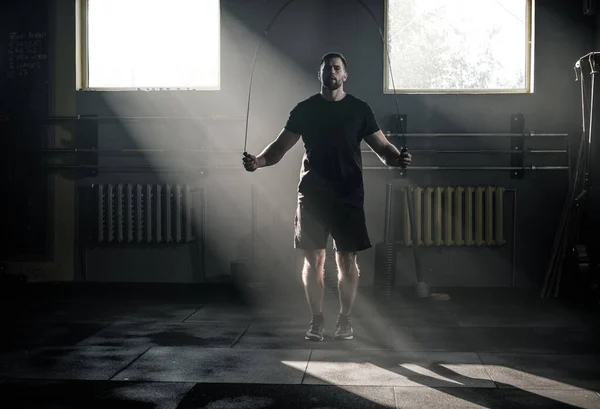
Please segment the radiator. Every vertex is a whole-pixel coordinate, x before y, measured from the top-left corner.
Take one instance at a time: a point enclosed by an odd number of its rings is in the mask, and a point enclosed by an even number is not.
[[[423,247],[444,246],[500,246],[505,244],[504,231],[504,203],[505,189],[497,186],[449,186],[445,187],[410,187],[413,194],[415,224],[417,231],[418,245]],[[400,188],[402,206],[401,217],[401,243],[408,246],[412,246],[411,229],[407,207],[407,188]]]
[[[188,185],[154,184],[101,184],[93,186],[97,202],[97,242],[102,243],[184,243],[193,241],[192,226],[192,191]]]

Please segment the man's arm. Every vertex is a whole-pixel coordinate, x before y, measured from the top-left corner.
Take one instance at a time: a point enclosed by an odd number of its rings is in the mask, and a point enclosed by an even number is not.
[[[300,137],[300,135],[294,133],[284,128],[280,133],[276,139],[272,142],[256,157],[257,165],[259,168],[274,165],[279,162],[290,149],[296,144]]]
[[[378,156],[382,162],[388,166],[401,166],[410,163],[410,155],[407,151],[404,155],[391,143],[387,139],[381,130],[378,131],[365,137],[364,140]]]

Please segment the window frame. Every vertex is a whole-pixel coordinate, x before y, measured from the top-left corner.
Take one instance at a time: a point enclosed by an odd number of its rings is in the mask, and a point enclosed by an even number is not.
[[[89,87],[89,57],[88,52],[89,48],[88,29],[88,10],[89,0],[76,0],[76,14],[75,18],[76,24],[76,90],[79,91],[220,91],[222,86],[221,76],[222,52],[222,39],[221,30],[222,26],[221,17],[221,0],[217,0],[219,4],[218,11],[218,30],[219,34],[217,52],[217,86],[165,87]]]
[[[534,93],[534,66],[535,44],[533,37],[533,33],[535,33],[535,0],[524,0],[527,2],[526,17],[526,36],[525,41],[527,46],[526,49],[525,88],[517,89],[414,89],[403,89],[399,88],[393,89],[390,83],[389,78],[390,63],[388,51],[389,39],[388,41],[389,32],[388,28],[389,16],[389,0],[384,0],[384,36],[385,42],[384,46],[383,67],[383,93],[387,95],[404,94],[527,94]]]

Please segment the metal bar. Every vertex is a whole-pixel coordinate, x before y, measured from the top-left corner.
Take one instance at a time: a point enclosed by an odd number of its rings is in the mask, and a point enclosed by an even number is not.
[[[517,249],[516,243],[517,233],[516,229],[517,225],[517,190],[515,189],[505,190],[513,192],[513,232],[512,243],[511,278],[511,286],[515,288],[516,282],[516,247]]]
[[[567,137],[566,142],[566,146],[567,154],[566,152],[567,160],[567,164],[569,168],[568,177],[568,181],[572,180],[572,172],[573,172],[572,168],[571,149],[571,139]]]
[[[136,238],[138,243],[141,243],[143,239],[143,225],[144,227],[143,218],[144,214],[143,209],[143,193],[142,195],[143,190],[141,185],[137,183],[136,188],[135,202],[136,204]]]
[[[133,242],[134,222],[135,224],[134,218],[134,214],[133,209],[134,211],[133,198],[133,187],[131,184],[127,184],[126,189],[127,194],[126,199],[126,224],[127,242],[129,243]]]
[[[524,176],[524,172],[522,168],[525,164],[524,156],[522,152],[525,147],[525,140],[522,136],[525,132],[525,118],[523,114],[510,114],[510,133],[514,134],[510,138],[510,149],[515,151],[510,157],[510,165],[521,169],[510,172],[511,179],[522,179]]]
[[[104,212],[106,200],[106,194],[104,190],[104,185],[100,184],[98,187],[98,242],[104,242],[104,229],[106,225],[106,220],[104,216]]]
[[[465,242],[467,246],[473,246],[474,242],[473,237],[473,221],[474,217],[473,202],[473,197],[474,189],[472,186],[468,186],[465,190]]]
[[[440,246],[443,244],[442,235],[442,200],[442,188],[437,186],[434,190],[434,224],[433,226],[435,230],[434,239],[436,246]]]
[[[408,209],[408,204],[407,200],[406,195],[402,188],[403,195],[402,199],[403,209],[403,217],[402,221],[403,227],[403,235],[402,239],[405,245],[409,247],[412,243],[411,234],[411,229],[416,227],[410,226],[410,222],[406,222],[409,220]],[[386,214],[386,224],[391,216]],[[388,189],[392,188],[392,184],[388,184]],[[394,241],[398,235],[397,234],[393,236]],[[420,221],[420,212],[417,216]],[[387,205],[390,206],[390,212],[391,210],[391,205],[389,204]],[[403,188],[408,190],[408,187]],[[421,208],[418,205],[417,208]],[[417,197],[420,199],[420,196]],[[419,233],[420,235],[420,228]]]
[[[484,197],[485,187],[480,186],[475,189],[474,195],[475,197],[475,237],[474,241],[476,246],[482,246],[484,243],[484,238],[483,234],[484,226]]]
[[[455,244],[459,246],[464,246],[463,232],[462,228],[463,224],[463,196],[465,191],[465,187],[459,186],[457,188],[457,192],[455,196],[455,202],[454,225],[458,227],[455,230],[456,235],[455,240]]]
[[[493,228],[494,224],[493,213],[493,199],[495,195],[496,191],[496,187],[487,186],[485,189],[485,220],[484,225],[485,243],[487,246],[491,246],[495,244],[494,236],[493,235],[494,231]]]
[[[446,246],[450,246],[454,245],[453,236],[453,227],[452,223],[453,219],[453,211],[452,204],[453,206],[452,197],[453,199],[455,189],[450,186],[445,188],[444,203],[444,241]]]
[[[21,122],[31,122],[38,121],[36,122],[50,121],[71,121],[88,120],[92,121],[109,120],[157,120],[155,119],[168,120],[172,119],[181,120],[185,119],[204,120],[246,120],[246,117],[232,116],[126,116],[121,117],[117,116],[97,116],[76,115],[72,116],[52,116],[40,118],[9,117],[0,123]]]
[[[54,116],[38,118],[16,117],[7,117],[2,121],[0,123],[7,124],[15,123],[20,122],[26,122],[30,123],[35,122],[41,122],[62,121],[85,120],[97,120],[97,117],[91,116],[85,116],[78,115],[74,116]]]
[[[539,133],[531,131],[530,132],[518,133],[404,133],[406,134],[391,132],[384,133],[388,137],[401,137],[405,136],[416,137],[533,137],[531,136],[540,137],[551,137],[553,136],[568,137],[568,134],[564,133]]]
[[[392,243],[393,241],[391,232],[392,230],[391,218],[392,214],[392,204],[393,186],[390,182],[386,186],[386,203],[384,217],[384,243]]]
[[[115,230],[114,228],[115,224],[114,219],[114,214],[113,210],[114,210],[113,204],[114,196],[114,187],[112,184],[108,184],[107,187],[107,217],[108,235],[107,233],[109,243],[113,243]]]
[[[514,152],[511,150],[429,150],[411,149],[410,151],[411,153],[434,154],[468,154],[473,153],[506,154],[511,154]],[[373,150],[361,150],[361,153],[370,153],[374,154]]]
[[[566,133],[539,133],[534,131],[530,131],[529,134],[529,136],[533,136],[552,137],[567,137],[570,135]]]
[[[410,169],[411,171],[418,170],[487,170],[491,171],[514,170],[530,170],[534,171],[541,170],[567,170],[570,168],[567,166],[537,166],[515,167],[476,167],[478,166],[470,167],[448,167],[442,166],[438,167],[434,166],[411,166]],[[396,170],[396,168],[382,166],[380,167],[363,167],[364,170]]]
[[[503,154],[526,153],[524,152],[537,154],[544,153],[565,153],[568,151],[564,149],[538,149],[516,150],[504,150],[500,149],[496,150],[484,150],[486,149],[478,150],[429,150],[411,149],[410,151],[411,153],[434,154],[470,154],[474,153],[483,154]],[[374,154],[373,150],[361,150],[361,153],[367,153]]]
[[[578,61],[580,61],[586,58],[590,57],[594,55],[600,54],[600,52],[591,52],[581,57]]]
[[[182,240],[182,189],[180,184],[175,184],[174,203],[174,208],[175,226],[175,242],[180,243]]]
[[[246,120],[246,117],[231,116],[227,116],[222,116],[133,116],[123,117],[113,116],[97,117],[98,121],[108,121],[131,120],[197,120],[224,120],[239,121]],[[79,119],[86,119],[84,118],[76,118]]]
[[[152,185],[146,183],[146,201],[145,212],[146,220],[145,224],[146,232],[146,242],[149,243],[152,241],[153,227],[153,216],[152,218],[153,212],[153,205],[152,205],[154,198]]]
[[[425,190],[424,201],[424,210],[425,214],[424,221],[424,230],[423,239],[426,246],[432,246],[433,242],[432,237],[432,201],[433,187],[426,187]],[[411,220],[411,227],[413,224]]]
[[[240,154],[240,150],[228,149],[190,149],[184,150],[162,149],[83,149],[53,149],[31,150],[21,150],[16,152],[33,153],[56,154],[70,154],[87,153],[110,154],[140,154],[144,153],[167,154],[204,153],[219,153]],[[500,149],[496,150],[491,149],[469,150],[442,150],[412,149],[410,153],[437,154],[469,154],[473,153],[488,154],[506,154],[523,153],[525,152],[538,154],[543,153],[567,153],[567,149],[539,149],[517,150],[504,150]],[[375,154],[372,150],[361,150],[361,153]]]
[[[165,184],[165,202],[164,200],[165,207],[165,222],[166,242],[170,244],[173,240],[172,235],[172,216],[173,218],[172,203],[173,196],[172,193],[172,186],[169,184]]]
[[[469,154],[473,153],[496,154],[503,154],[526,153],[524,152],[537,154],[546,153],[567,153],[567,149],[532,149],[530,148],[526,150],[504,150],[500,149],[496,150],[427,150],[411,149],[411,153],[438,154]],[[373,150],[361,150],[361,153],[369,153],[374,154]]]
[[[425,189],[422,187],[415,187],[412,191],[414,215],[412,216],[416,218],[416,225],[415,229],[417,233],[416,236],[416,242],[418,246],[422,246],[424,242],[423,235],[423,223],[424,217],[423,213],[424,195]],[[411,244],[412,242],[412,229],[411,231]],[[410,215],[407,211],[407,216],[411,216]],[[407,209],[408,207],[408,201],[407,203]]]
[[[79,170],[88,169],[97,169],[100,171],[154,171],[191,172],[200,172],[200,174],[207,170],[219,170],[223,169],[236,170],[244,170],[239,166],[217,166],[189,167],[171,167],[149,166],[127,167],[123,166],[119,167],[88,165],[70,165],[55,164],[44,166],[48,169],[66,169],[74,170],[81,169]]]
[[[413,256],[413,260],[416,272],[417,280],[419,282],[423,282],[421,259],[418,253],[419,249],[418,236],[417,232],[415,228],[414,202],[410,185],[405,190],[409,220],[411,228],[412,250]]]
[[[124,240],[123,236],[124,224],[124,208],[123,210],[124,203],[123,184],[118,184],[117,187],[116,207],[117,209],[117,242],[120,243]]]
[[[155,197],[156,211],[156,242],[160,244],[163,240],[162,225],[163,214],[162,205],[162,199],[163,195],[162,190],[162,186],[159,184],[155,185],[156,193]]]
[[[46,169],[78,169],[95,168],[104,171],[131,171],[135,170],[144,171],[163,171],[186,172],[209,170],[219,170],[223,169],[236,170],[244,170],[237,166],[215,166],[193,167],[162,167],[158,166],[132,167],[116,167],[104,166],[82,165],[46,165]],[[412,166],[410,170],[487,170],[491,171],[512,170],[529,170],[533,171],[544,170],[568,170],[569,166],[527,166],[522,168],[514,167],[447,167],[425,166]],[[386,171],[398,170],[395,168],[382,166],[380,167],[363,167],[363,170],[388,170]]]
[[[5,123],[27,121],[61,121],[84,120],[94,121],[121,120],[172,120],[226,120],[245,121],[247,117],[243,116],[212,115],[210,116],[100,116],[78,115],[72,116],[52,116],[41,118],[15,118],[7,117],[4,121],[0,121],[0,123]],[[395,136],[514,136],[513,134],[493,133],[403,133],[386,133],[386,135]],[[534,131],[530,131],[524,135],[535,136],[568,136],[568,134],[558,133],[538,133]]]
[[[228,149],[182,149],[178,150],[170,149],[94,149],[82,148],[76,149],[52,149],[30,150],[17,150],[17,152],[34,153],[41,153],[58,154],[60,153],[65,154],[88,153],[107,153],[116,154],[120,153],[125,154],[148,153],[170,153],[174,154],[193,153],[232,153],[240,154],[240,150]]]

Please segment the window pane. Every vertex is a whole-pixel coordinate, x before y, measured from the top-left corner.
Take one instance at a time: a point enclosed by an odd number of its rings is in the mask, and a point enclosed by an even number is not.
[[[219,89],[220,16],[219,0],[88,0],[88,75],[90,88],[186,88]]]
[[[387,31],[388,46],[395,89],[402,90],[525,90],[527,74],[528,0],[388,0]],[[388,70],[387,90],[392,90],[392,79]]]

